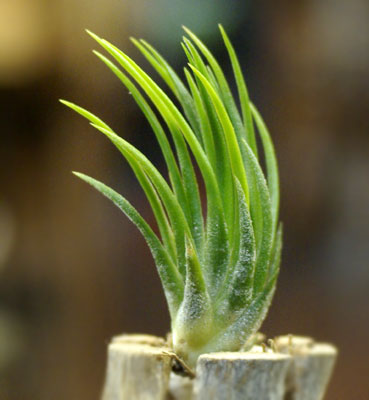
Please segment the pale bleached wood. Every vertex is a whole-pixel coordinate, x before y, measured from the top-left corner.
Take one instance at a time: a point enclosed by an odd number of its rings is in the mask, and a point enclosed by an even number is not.
[[[287,335],[289,336],[281,336],[275,339],[275,346],[277,351],[290,355],[292,359],[287,375],[285,400],[322,400],[326,391],[334,366],[337,354],[337,350],[333,345],[324,343],[315,343],[312,338]]]
[[[122,335],[113,339],[108,348],[108,360],[105,384],[102,399],[105,400],[165,400],[167,395],[171,368],[171,359],[168,348],[164,346],[164,342],[162,339],[147,335]]]
[[[282,336],[268,342],[269,346],[254,345],[250,352],[214,353],[201,355],[198,361],[195,380],[183,375],[189,372],[166,344],[166,340],[150,335],[122,335],[113,338],[108,349],[108,361],[103,400],[253,400],[322,400],[333,368],[337,352],[336,348],[329,344],[316,343],[310,338],[294,336]],[[178,375],[171,372],[173,366],[183,374]]]
[[[124,334],[113,337],[111,341],[113,343],[120,343],[131,344],[129,343],[147,345],[155,347],[167,347],[167,344],[165,339],[161,337],[153,336],[155,335],[143,334]]]
[[[247,352],[217,353],[205,354],[200,356],[197,364],[195,386],[195,390],[196,399],[229,400],[283,400],[285,391],[285,379],[290,361],[290,356],[271,352],[266,352],[258,351],[256,352]]]
[[[195,400],[193,392],[194,380],[186,376],[179,375],[172,372],[170,376],[169,389],[167,400]]]

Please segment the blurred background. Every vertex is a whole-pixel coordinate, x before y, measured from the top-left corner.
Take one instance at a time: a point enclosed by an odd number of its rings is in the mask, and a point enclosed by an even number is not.
[[[71,170],[82,171],[107,183],[129,198],[145,216],[152,221],[145,199],[127,165],[115,149],[83,120],[57,102],[58,98],[67,98],[95,112],[163,168],[163,162],[150,129],[132,100],[118,81],[91,53],[94,43],[83,31],[88,28],[112,41],[151,71],[129,41],[129,36],[143,37],[156,46],[181,74],[185,61],[180,45],[182,23],[188,26],[207,42],[231,78],[231,70],[216,24],[222,22],[230,36],[241,59],[251,95],[259,107],[271,130],[279,158],[282,190],[281,216],[285,229],[283,264],[275,300],[262,330],[271,336],[288,333],[310,335],[321,341],[331,341],[339,347],[340,355],[326,400],[369,400],[368,373],[369,293],[369,188],[369,4],[367,0],[321,0],[282,1],[190,0],[81,1],[69,0],[0,0],[0,377],[0,400],[98,399],[103,381],[107,343],[112,336],[124,332],[145,332],[163,335],[169,330],[169,319],[161,287],[149,251],[139,233],[119,211],[103,197],[72,176]]]

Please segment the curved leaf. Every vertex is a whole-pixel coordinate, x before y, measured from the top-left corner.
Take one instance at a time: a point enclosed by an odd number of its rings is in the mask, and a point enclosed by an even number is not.
[[[132,205],[123,197],[112,189],[100,182],[86,175],[80,173],[74,172],[76,176],[88,183],[113,202],[138,228],[144,237],[150,249],[156,264],[165,292],[172,318],[175,316],[182,301],[184,290],[183,280],[176,267],[169,255],[162,245],[160,241],[146,222]]]
[[[273,240],[273,224],[271,206],[271,202],[267,185],[261,168],[252,150],[244,139],[242,143],[245,149],[245,153],[247,154],[246,167],[252,170],[256,178],[256,184],[260,199],[260,203],[263,227],[260,245],[257,250],[257,254],[255,270],[254,287],[255,296],[262,291],[266,283],[266,279],[268,274],[268,270]]]

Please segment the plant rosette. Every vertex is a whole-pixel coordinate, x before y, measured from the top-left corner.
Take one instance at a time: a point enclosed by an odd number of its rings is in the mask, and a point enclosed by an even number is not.
[[[236,53],[224,29],[218,26],[230,59],[238,92],[238,106],[221,67],[209,49],[193,32],[186,28],[182,46],[188,60],[183,81],[155,48],[143,40],[131,39],[134,44],[157,72],[171,92],[171,97],[132,59],[113,44],[88,31],[91,36],[110,58],[94,50],[94,54],[112,71],[128,90],[144,114],[156,137],[168,170],[169,183],[142,152],[114,132],[112,128],[92,113],[72,103],[62,100],[61,102],[86,118],[90,124],[109,139],[128,162],[144,192],[155,217],[159,234],[158,236],[138,212],[123,196],[97,180],[80,173],[74,173],[109,198],[139,229],[151,250],[164,291],[171,319],[171,343],[168,351],[190,369],[203,368],[197,375],[212,381],[212,375],[207,375],[207,368],[220,362],[216,357],[204,362],[204,355],[219,352],[233,352],[232,362],[222,366],[232,372],[232,366],[237,365],[235,371],[249,372],[238,365],[248,365],[244,358],[245,352],[253,348],[254,339],[266,315],[274,294],[280,265],[282,242],[282,227],[279,221],[279,180],[277,162],[272,141],[266,125],[254,104],[250,101],[246,85]],[[269,364],[280,362],[286,367],[277,369],[287,374],[288,355],[266,352],[256,352],[257,365],[264,356]],[[206,212],[202,207],[195,163],[205,184]],[[156,349],[151,357],[146,351],[144,359],[158,358],[157,348],[148,344],[124,343],[130,360],[129,346],[144,346]],[[112,399],[156,398],[142,396],[136,393],[105,398]],[[116,366],[107,368],[125,374],[113,351]],[[194,389],[206,398],[223,398],[201,392],[201,382]],[[235,398],[246,398],[242,388],[239,395],[229,392]],[[117,343],[113,340],[111,345],[116,351]],[[285,377],[281,372],[279,377],[281,383]],[[265,168],[261,165],[260,156],[265,162]],[[240,386],[233,382],[230,387]],[[268,373],[273,375],[273,367]]]

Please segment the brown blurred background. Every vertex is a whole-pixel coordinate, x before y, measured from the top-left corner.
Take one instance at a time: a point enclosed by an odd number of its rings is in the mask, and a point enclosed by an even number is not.
[[[147,66],[128,40],[129,36],[143,37],[153,44],[181,71],[185,61],[179,44],[182,24],[188,25],[208,43],[230,74],[230,67],[216,26],[221,21],[228,31],[241,58],[252,97],[259,106],[272,132],[279,158],[282,190],[281,216],[285,227],[284,256],[277,294],[263,330],[270,335],[289,333],[311,335],[322,341],[332,341],[340,348],[340,356],[326,400],[368,400],[369,273],[368,268],[369,174],[369,4],[367,0],[236,1],[202,0],[73,1],[69,0],[0,0],[0,391],[0,400],[98,399],[104,373],[106,344],[111,336],[123,332],[143,332],[165,335],[170,325],[161,288],[149,251],[136,229],[104,198],[71,175],[70,170],[81,171],[102,180],[127,196],[148,219],[152,220],[143,195],[127,166],[117,152],[83,120],[59,104],[58,97],[75,101],[100,115],[162,168],[162,159],[149,128],[133,101],[116,79],[90,52],[95,43],[82,31],[88,28],[109,39]]]

